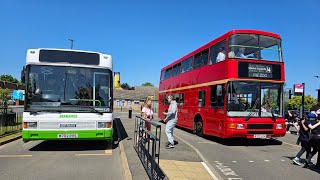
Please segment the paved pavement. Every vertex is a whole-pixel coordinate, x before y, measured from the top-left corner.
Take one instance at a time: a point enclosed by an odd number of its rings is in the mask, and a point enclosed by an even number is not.
[[[26,180],[49,179],[70,180],[107,179],[115,180],[122,179],[122,170],[120,164],[118,148],[111,146],[111,143],[107,143],[104,141],[35,141],[23,143],[21,139],[0,147],[0,180],[18,180],[22,179]]]
[[[160,150],[160,167],[165,174],[167,179],[199,179],[203,180],[208,179],[213,179],[213,177],[209,174],[212,173],[205,162],[201,158],[193,148],[188,145],[184,142],[178,140],[178,144],[176,145],[174,149],[166,149],[165,147],[167,140],[165,133],[165,128],[163,123],[162,128]],[[122,141],[124,145],[128,161],[129,166],[132,176],[133,180],[149,179],[136,152],[133,148],[133,143],[134,127],[135,121],[134,117],[131,119],[128,118],[128,113],[122,112],[117,112],[114,117],[120,117],[123,128],[121,128],[123,140]],[[134,116],[139,114],[133,114]]]
[[[160,157],[160,167],[165,170],[161,161],[165,160],[187,162],[205,162],[206,164],[217,177],[221,177],[221,179],[236,180],[244,179],[253,180],[271,180],[275,179],[284,180],[291,179],[295,180],[306,179],[320,179],[320,171],[315,169],[306,169],[296,165],[293,165],[291,160],[299,150],[300,146],[295,144],[297,136],[292,134],[288,134],[284,137],[276,139],[222,139],[211,137],[199,137],[186,130],[177,128],[174,132],[176,139],[179,143],[175,148],[169,150],[161,148]],[[123,124],[129,136],[133,137],[133,126],[129,123],[133,123],[134,119],[128,120],[125,113],[120,113],[121,115]],[[135,172],[139,164],[137,163],[138,159],[132,160],[135,164],[130,163],[130,158],[128,156],[129,166],[132,171],[133,179],[140,179],[140,176],[135,177]],[[163,141],[161,146],[164,147],[166,136],[162,135]],[[126,146],[126,154],[127,152],[127,148],[132,148],[132,142],[131,144]],[[205,171],[200,170],[195,174],[200,175]],[[125,144],[129,144],[130,140],[124,140]],[[131,151],[131,156],[135,155],[135,151]],[[142,165],[139,171],[143,170]],[[179,169],[176,165],[174,168]],[[162,129],[164,132],[164,127]]]

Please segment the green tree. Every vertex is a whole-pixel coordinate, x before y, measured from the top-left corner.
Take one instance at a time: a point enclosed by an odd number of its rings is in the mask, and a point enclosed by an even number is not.
[[[295,96],[287,102],[287,106],[285,102],[285,105],[286,107],[284,108],[295,110],[299,110],[302,98],[301,96]],[[306,95],[308,96],[305,96],[305,110],[310,110],[311,107],[317,103],[317,100],[310,95]]]
[[[9,93],[10,93],[9,89],[5,88],[7,89],[4,89],[0,88],[0,102],[3,102],[0,104],[3,104],[3,106],[7,107],[7,102]]]
[[[150,82],[145,82],[147,83],[143,83],[142,86],[144,86],[147,87],[145,86],[154,87],[154,85]]]
[[[4,81],[14,83],[18,83],[19,81],[15,78],[10,75],[1,75],[0,77],[0,81]]]

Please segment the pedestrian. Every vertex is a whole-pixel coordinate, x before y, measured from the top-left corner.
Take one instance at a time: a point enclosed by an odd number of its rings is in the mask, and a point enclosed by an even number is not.
[[[298,145],[300,142],[301,147],[300,151],[297,154],[293,160],[292,160],[294,164],[301,165],[300,160],[302,159],[300,159],[304,152],[308,149],[308,152],[310,152],[311,151],[310,148],[311,148],[309,142],[309,131],[308,129],[304,129],[302,125],[302,120],[298,121],[293,124],[297,130],[299,134],[298,134],[299,136],[297,142]],[[306,160],[308,157],[308,153],[306,154]]]
[[[318,151],[318,156],[316,166],[318,168],[320,168],[320,159],[319,155],[320,139],[320,121],[318,120],[317,119],[317,115],[313,113],[309,113],[311,114],[308,114],[308,121],[305,121],[302,125],[306,126],[303,128],[307,128],[311,130],[310,137],[309,136],[310,142],[310,147],[312,147],[312,152],[309,153],[307,152],[308,155],[304,167],[309,167],[311,163],[311,159]]]
[[[166,116],[166,118],[162,121],[166,122],[166,134],[168,139],[168,143],[166,146],[167,149],[174,148],[174,142],[173,131],[175,126],[177,122],[177,112],[178,114],[177,102],[174,100],[172,95],[169,95],[167,98],[167,99],[170,104],[168,111],[169,112],[163,112]]]
[[[288,110],[286,116],[285,114],[286,126],[286,133],[290,133],[290,128],[292,125],[292,123],[294,118],[291,112],[289,111]]]
[[[148,120],[146,121],[150,121],[154,120],[154,118],[153,114],[154,114],[151,108],[152,102],[151,100],[147,99],[145,105],[142,109],[141,115],[143,119]],[[150,131],[151,129],[151,124],[147,122],[146,125],[147,130]]]

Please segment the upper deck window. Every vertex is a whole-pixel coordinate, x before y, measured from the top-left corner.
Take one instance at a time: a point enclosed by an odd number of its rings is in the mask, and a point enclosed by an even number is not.
[[[171,67],[167,69],[166,68],[165,75],[165,79],[167,79],[171,77],[172,77],[172,67]]]
[[[235,34],[229,37],[229,50],[228,57],[231,58],[255,59],[265,60],[276,61],[282,61],[281,54],[281,40],[276,38],[271,37],[262,35],[250,34]]]
[[[190,57],[186,59],[182,62],[182,68],[181,73],[187,72],[191,70],[192,70],[192,59],[194,58]]]
[[[179,63],[173,66],[173,76],[176,76],[180,74],[181,70],[181,63]]]
[[[207,65],[208,61],[208,49],[205,50],[204,50],[201,52],[197,53],[194,57],[194,59],[193,68],[196,69],[205,65]]]
[[[165,70],[161,71],[161,80],[164,80],[165,78],[165,71],[163,71]]]
[[[70,51],[50,50],[40,50],[39,59],[40,62],[62,63],[67,62],[67,63],[76,64],[97,65],[99,65],[99,59],[100,57],[98,53],[78,52],[74,51]]]

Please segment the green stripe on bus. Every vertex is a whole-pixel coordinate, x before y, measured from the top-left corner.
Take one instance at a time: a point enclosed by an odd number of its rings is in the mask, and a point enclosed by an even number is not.
[[[22,137],[23,141],[38,140],[63,140],[67,139],[74,140],[111,140],[112,138],[113,133],[113,129],[106,129],[104,130],[23,130],[22,133]],[[77,138],[58,138],[59,133],[60,134],[77,134]]]

